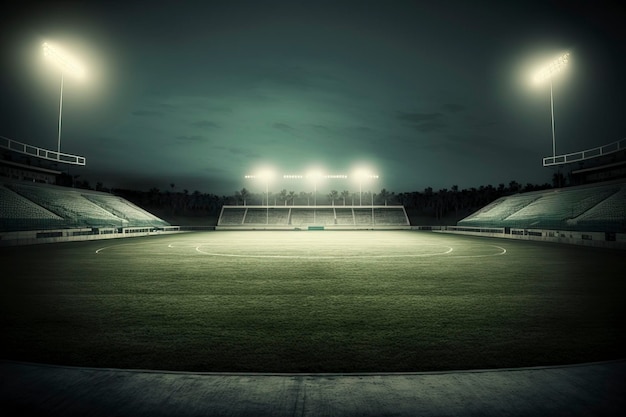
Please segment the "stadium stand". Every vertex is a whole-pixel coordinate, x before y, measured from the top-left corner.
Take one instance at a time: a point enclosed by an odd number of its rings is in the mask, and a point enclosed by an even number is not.
[[[378,225],[387,225],[404,224],[408,224],[408,220],[404,210],[400,208],[392,208],[386,209],[378,208],[374,208],[374,223]]]
[[[369,225],[373,224],[373,212],[372,208],[354,208],[353,211],[354,211],[355,223],[357,225]]]
[[[333,208],[325,208],[315,210],[315,224],[320,225],[335,225],[335,212]]]
[[[0,185],[0,232],[10,232],[59,229],[98,228],[121,228],[138,227],[161,228],[171,226],[167,222],[151,214],[122,198],[110,194],[87,190],[82,190],[46,184],[30,183],[8,180],[1,180]]]
[[[243,224],[251,225],[258,224],[288,224],[289,214],[289,209],[281,208],[248,208]]]
[[[134,226],[167,226],[170,224],[163,220],[120,197],[110,194],[82,193],[80,194],[87,199],[95,203],[114,215],[127,221]]]
[[[354,214],[352,208],[345,208],[335,208],[336,218],[336,224],[338,225],[351,226],[355,225]]]
[[[48,229],[61,227],[65,224],[65,220],[59,216],[38,205],[0,184],[0,231],[13,231],[28,230],[33,227],[43,229]]]
[[[309,208],[293,208],[291,211],[290,224],[294,226],[302,226],[311,225],[315,224],[314,218],[314,214],[313,209]]]
[[[107,226],[111,227],[128,225],[128,221],[116,216],[85,198],[79,192],[72,189],[64,189],[61,187],[30,185],[15,183],[8,186],[10,189],[48,210],[65,219],[69,227],[94,226]]]
[[[604,230],[611,231],[626,231],[626,186],[622,186],[618,191],[575,218],[568,221],[568,225],[585,230],[589,230],[601,226]]]
[[[247,209],[248,208],[234,208],[229,210],[222,210],[220,217],[220,221],[222,225],[243,225],[244,221]]]
[[[410,227],[404,207],[400,206],[362,206],[356,207],[338,206],[318,206],[314,207],[308,206],[275,207],[257,206],[223,206],[218,223],[218,228],[242,228],[273,227],[291,229],[304,227],[331,228],[371,228],[379,226],[395,228]]]
[[[626,182],[622,181],[603,183],[526,193],[503,197],[464,219],[458,222],[458,226],[510,228],[545,229],[583,231],[626,232]]]

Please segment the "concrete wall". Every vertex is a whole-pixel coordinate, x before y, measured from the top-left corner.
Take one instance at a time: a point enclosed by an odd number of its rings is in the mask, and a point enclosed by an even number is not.
[[[161,229],[157,229],[145,227],[116,228],[96,229],[67,229],[13,232],[9,232],[0,234],[0,246],[10,246],[65,242],[125,238],[143,236],[157,235],[181,232],[179,226],[172,226]]]
[[[548,230],[540,229],[492,228],[488,228],[449,226],[413,226],[412,230],[430,230],[434,232],[459,234],[490,237],[512,239],[549,242],[579,245],[584,246],[610,248],[626,250],[626,234],[621,233],[617,233],[610,235],[604,232],[591,232]]]

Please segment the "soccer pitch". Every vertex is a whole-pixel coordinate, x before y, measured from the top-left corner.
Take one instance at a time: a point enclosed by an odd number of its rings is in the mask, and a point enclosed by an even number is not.
[[[522,241],[408,231],[243,231],[235,232],[194,232],[151,237],[0,248],[2,266],[0,320],[3,338],[1,358],[66,365],[163,370],[255,372],[368,372],[452,370],[565,364],[622,358],[625,350],[623,251],[617,251]]]

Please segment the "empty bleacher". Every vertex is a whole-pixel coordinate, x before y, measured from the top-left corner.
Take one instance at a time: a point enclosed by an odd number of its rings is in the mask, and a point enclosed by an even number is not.
[[[250,225],[277,224],[282,224],[286,225],[288,223],[289,213],[289,209],[281,208],[275,208],[248,208],[244,219],[243,224]]]
[[[294,226],[300,226],[315,225],[315,219],[314,212],[312,208],[292,208],[290,220],[290,224]]]
[[[373,224],[373,210],[370,208],[363,208],[359,207],[353,209],[355,221],[355,225],[369,225]]]
[[[120,218],[124,219],[135,226],[143,226],[147,225],[154,226],[167,226],[168,223],[148,212],[120,197],[108,194],[81,193],[82,196],[100,206],[109,212]]]
[[[335,213],[334,208],[323,208],[314,210],[315,216],[315,225],[335,225]]]
[[[4,179],[0,184],[0,232],[10,232],[61,229],[100,228],[117,228],[140,227],[160,228],[170,226],[167,222],[138,207],[124,199],[110,194],[43,184],[29,183]]]
[[[361,206],[357,207],[347,206],[295,206],[277,207],[255,206],[224,206],[218,221],[218,227],[234,228],[259,227],[297,228],[308,227],[341,228],[386,227],[408,227],[409,223],[404,208],[400,206]]]
[[[626,186],[622,186],[618,191],[575,218],[568,221],[569,225],[586,230],[601,228],[601,230],[614,231],[626,231]]]
[[[374,224],[379,225],[384,225],[409,224],[408,219],[405,214],[405,211],[401,208],[374,208]]]
[[[0,231],[14,231],[27,230],[32,227],[47,229],[62,227],[66,222],[63,218],[36,204],[0,184]]]
[[[458,222],[458,226],[512,228],[592,231],[608,231],[619,232],[626,231],[626,183],[622,182],[607,183],[540,191],[514,195],[499,199],[477,212]]]
[[[220,216],[220,221],[222,225],[242,225],[244,221],[245,216],[247,209],[245,208],[234,208],[226,210],[223,209]]]
[[[87,199],[79,192],[73,189],[64,189],[60,187],[30,185],[14,183],[9,188],[32,201],[42,207],[52,212],[65,219],[70,227],[93,226],[107,226],[111,227],[128,225],[128,221],[113,214]]]
[[[521,195],[516,198],[501,198],[488,205],[477,212],[468,217],[463,220],[464,225],[480,225],[487,221],[501,221],[518,211],[539,198],[539,196],[532,195],[526,196]]]
[[[335,208],[336,218],[336,224],[344,226],[351,226],[355,225],[354,214],[352,208],[339,207]]]

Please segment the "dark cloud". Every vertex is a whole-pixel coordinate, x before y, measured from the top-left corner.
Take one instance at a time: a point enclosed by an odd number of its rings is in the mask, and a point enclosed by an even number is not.
[[[219,146],[214,149],[227,151],[229,153],[236,156],[241,156],[247,158],[259,158],[260,154],[250,149],[246,149],[238,147],[223,147]]]
[[[424,133],[428,133],[432,132],[441,131],[448,125],[442,122],[424,122],[426,123],[422,123],[413,125],[413,128],[418,131]]]
[[[443,114],[438,112],[434,113],[414,113],[398,112],[396,117],[400,120],[415,123],[429,122],[436,121],[443,119]]]
[[[438,112],[432,113],[414,113],[398,112],[397,119],[408,122],[416,130],[422,133],[427,133],[439,131],[447,127],[444,115]]]
[[[219,125],[214,122],[213,122],[206,120],[200,120],[198,121],[190,123],[192,127],[203,128],[219,128]]]
[[[371,133],[375,132],[375,129],[365,126],[354,126],[356,127],[351,127],[346,130],[349,130],[358,133]]]
[[[279,130],[284,131],[290,132],[294,130],[295,129],[291,126],[284,123],[275,123],[271,126],[274,128]]]
[[[203,142],[207,140],[204,136],[200,135],[192,135],[190,136],[182,135],[176,137],[177,142],[182,143],[194,143]]]
[[[442,105],[442,110],[443,110],[449,113],[457,113],[465,110],[465,106],[458,104],[452,103],[449,103]]]
[[[163,115],[163,113],[158,111],[146,110],[135,110],[137,111],[132,111],[131,114],[135,116],[146,117],[159,117]]]

